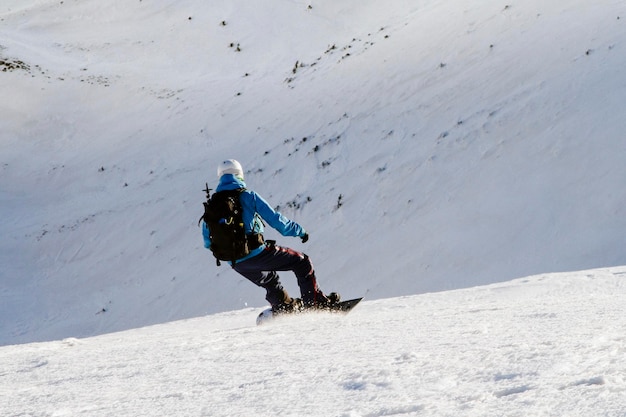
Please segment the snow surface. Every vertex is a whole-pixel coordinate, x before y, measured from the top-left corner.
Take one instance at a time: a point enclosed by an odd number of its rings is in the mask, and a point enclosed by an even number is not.
[[[80,338],[222,312],[218,318],[252,314],[264,305],[263,292],[225,267],[217,268],[203,245],[197,225],[205,181],[214,184],[217,162],[231,156],[244,163],[248,185],[309,230],[312,239],[304,246],[296,239],[279,239],[281,243],[307,252],[314,261],[322,289],[373,300],[360,311],[375,314],[382,299],[496,283],[534,274],[626,265],[626,139],[626,29],[625,1],[475,1],[447,0],[401,1],[213,1],[210,6],[199,0],[1,0],[0,17],[0,345]],[[290,292],[297,294],[294,277],[282,278]],[[404,322],[403,334],[411,331],[412,321]]]
[[[626,274],[626,157],[626,2],[619,0],[526,1],[396,0],[289,1],[199,0],[1,0],[0,13],[0,415],[5,416],[525,416],[626,416],[625,282]],[[214,184],[217,163],[232,156],[244,163],[248,184],[311,232],[311,241],[279,240],[312,256],[322,288],[348,297],[368,295],[349,316],[309,315],[256,328],[255,317],[264,307],[263,293],[227,268],[217,268],[203,246],[196,220],[201,215],[204,183]],[[285,286],[297,295],[294,278],[284,275]]]
[[[362,302],[347,317],[316,314],[284,319],[268,325],[254,326],[254,318],[262,309],[252,308],[88,338],[0,347],[0,408],[3,416],[333,416],[347,417],[368,416],[527,416],[610,417],[626,416],[626,267],[572,273],[546,274],[482,287]]]

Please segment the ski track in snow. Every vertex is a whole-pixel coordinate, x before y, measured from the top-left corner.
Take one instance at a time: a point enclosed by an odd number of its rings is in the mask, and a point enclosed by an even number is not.
[[[96,337],[0,348],[0,408],[5,416],[159,416],[332,416],[345,417],[416,416],[624,416],[626,408],[626,319],[622,311],[626,301],[625,270],[615,269],[538,276],[469,289],[363,302],[349,316],[308,315],[279,320],[274,324],[258,327],[253,324],[259,309],[249,309]]]

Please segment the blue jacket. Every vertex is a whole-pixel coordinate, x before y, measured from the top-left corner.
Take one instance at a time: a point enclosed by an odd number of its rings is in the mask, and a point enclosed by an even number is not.
[[[246,234],[255,233],[263,233],[264,227],[260,218],[264,220],[267,224],[278,231],[281,235],[291,237],[302,237],[306,232],[304,228],[297,223],[284,217],[282,214],[274,210],[260,195],[250,190],[246,190],[241,193],[240,198],[243,211],[242,216]],[[246,186],[245,182],[231,174],[224,174],[220,180],[215,192],[245,188]],[[206,223],[202,221],[202,232],[204,240],[204,247],[210,249],[211,242],[210,237],[210,232]],[[250,258],[259,254],[265,249],[263,245],[242,258],[236,261],[239,262]]]

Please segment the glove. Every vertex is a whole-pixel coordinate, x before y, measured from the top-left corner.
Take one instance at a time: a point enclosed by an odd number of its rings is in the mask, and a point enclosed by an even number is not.
[[[306,232],[305,231],[304,235],[301,236],[302,243],[306,243],[308,241],[309,237],[308,233]]]

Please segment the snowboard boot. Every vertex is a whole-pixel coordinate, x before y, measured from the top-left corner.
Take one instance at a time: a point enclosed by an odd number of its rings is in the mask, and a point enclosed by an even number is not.
[[[339,293],[335,292],[332,292],[327,295],[328,303],[322,307],[328,309],[332,310],[335,309],[336,305],[340,302],[340,297]]]
[[[340,302],[340,295],[336,292],[332,292],[327,295],[325,295],[321,292],[316,295],[314,300],[304,302],[304,307],[307,309],[332,310],[336,304]]]
[[[272,312],[275,314],[288,314],[300,312],[303,308],[302,301],[298,298],[290,298],[282,303],[272,306]]]

